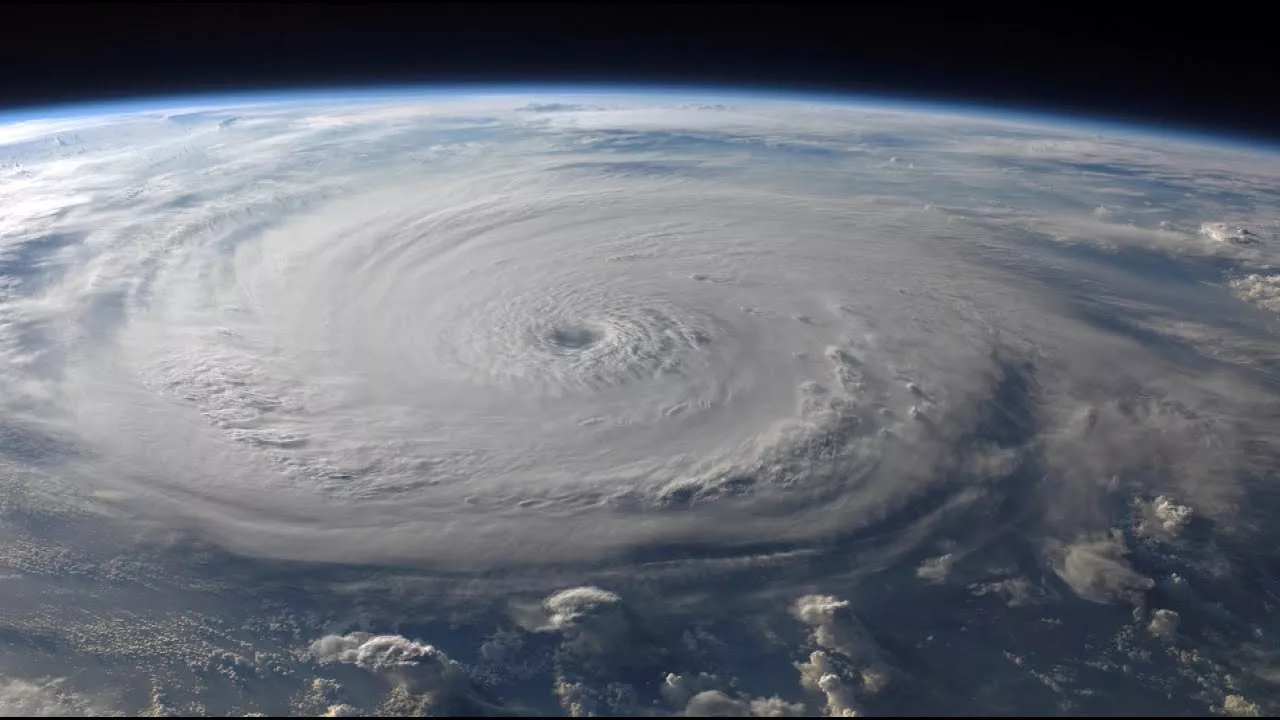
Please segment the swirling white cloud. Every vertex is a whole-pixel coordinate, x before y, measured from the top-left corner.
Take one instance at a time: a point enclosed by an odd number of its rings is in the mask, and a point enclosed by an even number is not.
[[[6,414],[22,432],[66,448],[58,473],[117,510],[211,537],[240,551],[310,559],[482,564],[590,559],[648,542],[741,543],[764,537],[804,540],[866,524],[924,492],[955,462],[976,462],[990,447],[963,446],[1012,355],[1040,355],[1048,444],[1073,443],[1071,422],[1051,419],[1071,403],[1090,404],[1099,356],[1154,367],[1149,349],[1121,342],[1065,311],[1064,300],[1025,278],[1046,268],[1037,248],[1018,244],[1017,233],[1203,253],[1266,253],[1162,224],[1089,219],[1048,206],[954,208],[975,191],[1008,202],[1037,193],[1036,183],[999,166],[1044,158],[1156,164],[1153,177],[1178,174],[1177,157],[1085,138],[1043,139],[951,117],[792,105],[633,107],[605,97],[584,105],[531,105],[519,97],[460,102],[141,115],[8,147],[19,160],[5,171],[3,348]],[[1147,460],[1132,446],[1095,468],[1104,478]],[[1229,408],[1182,425],[1247,423],[1248,412]],[[1199,452],[1201,464],[1233,467],[1245,461],[1229,448]],[[1181,497],[1203,488],[1202,478],[1175,474],[1164,488]],[[887,166],[868,147],[889,137],[904,138]],[[1244,184],[1257,166],[1237,160],[1231,169]],[[1209,500],[1229,504],[1235,487],[1223,484]],[[1147,411],[1119,423],[1164,422]]]

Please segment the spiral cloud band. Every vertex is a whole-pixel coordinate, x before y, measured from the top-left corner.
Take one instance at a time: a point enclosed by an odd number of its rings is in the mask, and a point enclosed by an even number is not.
[[[1065,445],[1083,407],[1104,381],[1096,358],[1151,351],[1124,347],[1028,278],[1046,269],[1045,250],[1016,233],[1099,232],[1098,241],[1179,243],[1212,254],[1234,246],[1162,226],[1019,215],[1017,208],[962,207],[965,193],[997,184],[1031,197],[1037,182],[977,164],[994,154],[1088,153],[1087,139],[1042,143],[961,132],[948,117],[763,106],[755,108],[520,105],[504,100],[328,109],[327,114],[275,108],[244,118],[227,114],[141,115],[123,127],[155,138],[143,147],[70,156],[13,176],[23,234],[9,251],[27,257],[50,251],[5,303],[8,395],[34,428],[67,443],[67,466],[103,503],[253,552],[305,559],[483,564],[594,559],[647,542],[712,544],[807,540],[865,526],[924,495],[986,492],[994,474],[965,468],[1017,465],[1027,439],[1006,442],[982,423],[1024,365],[1035,364],[1038,420]],[[1181,495],[1200,491],[1230,503],[1236,486],[1199,487],[1198,466],[1240,461],[1220,448],[1161,481]],[[920,164],[878,151],[902,121],[928,152]],[[1243,418],[1179,417],[1188,434]],[[1146,462],[1150,447],[1128,447],[1129,464]]]

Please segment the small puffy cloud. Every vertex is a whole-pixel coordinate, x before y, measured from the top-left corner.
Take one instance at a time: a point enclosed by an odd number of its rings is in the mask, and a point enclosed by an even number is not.
[[[856,708],[853,690],[839,675],[839,670],[826,652],[819,650],[811,653],[807,662],[797,663],[796,666],[800,673],[802,686],[807,690],[824,695],[826,699],[825,709],[828,716],[835,717],[853,717],[859,714]]]
[[[602,710],[607,710],[608,704],[600,698],[601,693],[581,681],[571,680],[562,677],[556,679],[553,686],[553,691],[561,706],[570,717],[590,717],[600,715]]]
[[[317,677],[312,679],[310,685],[301,695],[294,704],[293,714],[305,716],[325,715],[332,707],[353,707],[345,702],[343,686],[334,679]]]
[[[1230,280],[1229,285],[1234,294],[1240,299],[1264,309],[1280,312],[1280,275],[1267,275],[1252,273]]]
[[[401,705],[469,713],[491,710],[492,706],[476,694],[469,675],[463,667],[433,646],[411,640],[399,635],[380,635],[359,632],[346,635],[328,635],[314,642],[310,647],[311,656],[322,665],[337,663],[351,665],[393,680],[393,692]]]
[[[1224,700],[1222,710],[1225,715],[1232,717],[1258,717],[1260,714],[1258,705],[1245,699],[1242,695],[1228,695]]]
[[[790,703],[776,696],[767,698],[758,698],[750,701],[750,714],[754,717],[799,717],[806,716],[807,712],[805,706],[801,703]]]
[[[841,647],[843,640],[840,628],[842,616],[851,616],[850,603],[846,600],[840,600],[833,596],[807,595],[798,599],[793,607],[793,613],[797,619],[813,628],[815,642],[824,647],[844,651]]]
[[[1151,634],[1162,639],[1170,640],[1175,637],[1180,621],[1180,616],[1176,611],[1165,609],[1157,609],[1152,614],[1148,629]]]
[[[807,595],[798,599],[793,607],[793,616],[813,629],[813,642],[821,647],[841,653],[852,661],[859,664],[880,665],[882,661],[879,648],[859,619],[854,615],[850,603],[832,596],[816,595]]]
[[[565,636],[567,646],[582,654],[596,654],[606,651],[630,633],[631,621],[621,599],[617,594],[592,586],[582,586],[557,592],[543,599],[541,608],[542,614],[536,630],[559,632]]]
[[[703,673],[693,676],[668,673],[659,689],[660,694],[669,703],[675,706],[682,706],[688,703],[692,696],[706,689],[713,688],[719,684],[719,680],[715,676]]]
[[[692,717],[793,717],[804,716],[804,705],[788,703],[777,697],[748,700],[733,698],[718,690],[708,690],[697,694],[690,699],[684,711],[684,715]]]
[[[1166,531],[1176,534],[1182,530],[1191,520],[1193,516],[1192,508],[1177,504],[1165,496],[1156,497],[1154,508],[1156,516],[1161,522],[1162,526]]]
[[[573,716],[603,714],[635,715],[639,706],[638,692],[631,682],[638,670],[653,671],[652,661],[664,651],[636,627],[634,617],[618,594],[593,586],[581,586],[555,592],[543,598],[537,607],[513,606],[517,621],[530,631],[557,634],[562,642],[550,657],[556,692],[562,707]],[[676,694],[674,705],[681,708],[681,698],[697,691],[676,685],[662,689],[665,698]]]
[[[1126,602],[1135,606],[1141,606],[1145,592],[1153,586],[1153,581],[1135,570],[1125,557],[1126,550],[1119,537],[1114,535],[1097,538],[1083,538],[1058,549],[1054,570],[1063,581],[1081,598],[1100,603]]]
[[[1150,503],[1143,506],[1143,517],[1137,530],[1145,535],[1158,535],[1162,534],[1176,536],[1182,532],[1194,517],[1194,511],[1190,507],[1179,504],[1167,496],[1162,495],[1157,497]]]
[[[715,716],[734,717],[792,717],[805,715],[805,706],[801,703],[790,703],[778,697],[747,699],[733,697],[715,687],[720,684],[716,676],[703,673],[693,676],[687,676],[669,673],[660,687],[660,693],[673,707],[680,708],[683,715],[694,717],[711,717]]]
[[[750,707],[747,702],[735,699],[718,690],[707,690],[692,697],[687,704],[684,714],[694,717],[741,717],[749,714]]]
[[[444,666],[455,664],[443,653],[431,646],[416,642],[397,635],[374,635],[370,633],[353,633],[346,635],[328,635],[314,642],[311,646],[312,655],[322,664],[338,662],[354,665],[373,672],[418,667],[424,664]]]
[[[592,586],[584,586],[561,591],[545,598],[543,605],[548,614],[546,628],[554,630],[565,630],[580,626],[591,617],[599,614],[602,608],[608,610],[618,605],[621,599],[617,594]]]

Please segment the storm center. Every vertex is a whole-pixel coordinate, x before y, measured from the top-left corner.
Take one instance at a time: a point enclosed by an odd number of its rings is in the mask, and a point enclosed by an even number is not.
[[[550,344],[557,348],[570,351],[583,350],[597,343],[602,338],[602,333],[596,329],[585,325],[574,325],[553,328],[546,338]]]

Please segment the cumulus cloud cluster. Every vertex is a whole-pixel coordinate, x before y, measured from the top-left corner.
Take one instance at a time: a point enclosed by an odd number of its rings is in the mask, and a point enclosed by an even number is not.
[[[1194,515],[1192,509],[1184,505],[1179,505],[1171,499],[1165,496],[1159,496],[1152,502],[1152,513],[1160,529],[1169,534],[1177,535],[1190,523]]]
[[[822,651],[813,651],[806,662],[796,663],[800,674],[801,684],[805,689],[825,696],[825,706],[826,714],[833,717],[853,717],[859,715],[853,691],[827,653]]]
[[[849,601],[822,595],[806,595],[797,599],[793,607],[793,614],[799,620],[812,628],[812,642],[824,649],[812,651],[807,662],[797,664],[804,688],[825,694],[827,711],[833,716],[856,715],[855,693],[872,695],[882,690],[889,682],[890,669],[874,639],[853,612]],[[827,650],[839,654],[843,668],[836,665]]]
[[[1280,312],[1280,274],[1249,273],[1233,279],[1229,282],[1231,287],[1241,299],[1267,310]]]

